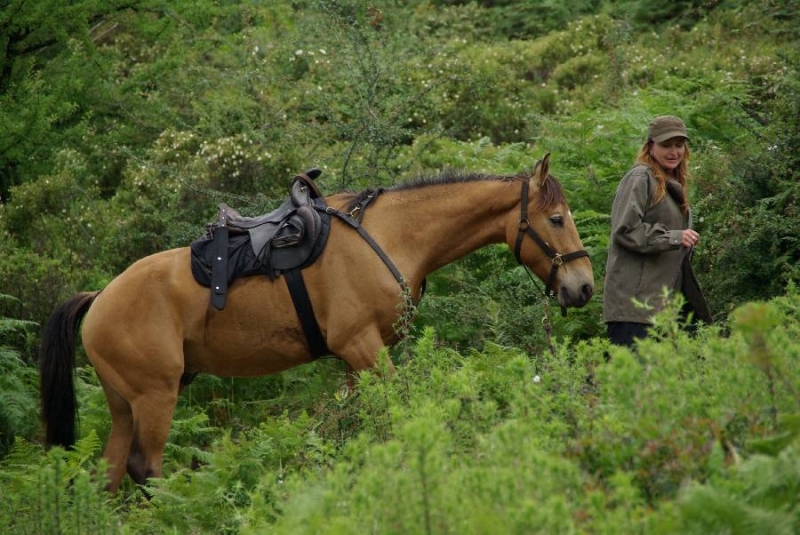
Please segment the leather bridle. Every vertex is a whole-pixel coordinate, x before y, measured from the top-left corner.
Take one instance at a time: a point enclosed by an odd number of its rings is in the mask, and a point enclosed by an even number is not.
[[[514,252],[516,259],[519,263],[524,265],[521,258],[521,248],[524,236],[527,235],[535,241],[546,255],[550,258],[552,263],[544,291],[543,292],[546,297],[555,297],[555,293],[553,287],[558,268],[565,263],[583,257],[589,257],[589,253],[584,250],[580,250],[566,254],[562,254],[554,249],[536,233],[530,224],[528,217],[529,179],[522,179],[521,204],[521,213],[518,225],[518,233],[515,245]]]

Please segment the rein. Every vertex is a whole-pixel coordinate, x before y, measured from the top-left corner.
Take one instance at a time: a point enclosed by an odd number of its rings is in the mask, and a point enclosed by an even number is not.
[[[528,215],[529,180],[523,180],[521,194],[521,213],[518,225],[518,233],[515,245],[514,252],[517,262],[524,266],[529,275],[539,289],[539,285],[531,275],[528,267],[523,264],[521,257],[521,248],[524,236],[528,235],[542,250],[551,260],[551,267],[545,287],[542,292],[545,297],[555,298],[553,287],[558,268],[567,262],[584,257],[589,257],[588,251],[580,250],[565,254],[556,251],[545,241],[539,236],[530,224]],[[566,309],[561,306],[562,316],[566,316]],[[546,314],[547,323],[549,324],[549,314]]]

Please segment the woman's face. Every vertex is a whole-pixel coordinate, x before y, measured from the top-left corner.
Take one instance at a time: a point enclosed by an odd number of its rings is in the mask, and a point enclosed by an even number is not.
[[[686,144],[685,138],[681,137],[675,137],[660,143],[653,143],[651,149],[651,156],[661,167],[667,171],[672,171],[678,167],[683,160],[685,154]]]

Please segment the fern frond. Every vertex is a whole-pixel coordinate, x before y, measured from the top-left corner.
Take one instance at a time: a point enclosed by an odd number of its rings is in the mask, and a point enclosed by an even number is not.
[[[87,435],[76,442],[73,448],[66,453],[67,469],[71,477],[75,476],[79,472],[86,467],[89,461],[97,457],[102,448],[102,442],[99,438],[95,430],[91,430]]]
[[[43,459],[42,455],[43,451],[41,445],[29,441],[20,437],[16,437],[12,446],[9,452],[0,462],[0,467],[4,471],[29,471],[31,465],[40,465]]]
[[[38,323],[32,321],[7,318],[0,318],[0,336],[7,334],[14,333],[28,329],[38,327]]]

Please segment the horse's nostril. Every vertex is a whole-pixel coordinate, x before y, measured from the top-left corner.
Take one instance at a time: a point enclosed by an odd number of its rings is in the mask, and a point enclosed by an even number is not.
[[[588,284],[584,284],[581,288],[581,294],[583,298],[587,301],[592,297],[593,293],[593,285],[586,283]]]
[[[559,294],[565,301],[570,303],[572,306],[581,307],[588,303],[593,295],[594,289],[593,284],[589,283],[586,283],[576,287],[571,288],[566,285],[561,285],[559,289]]]

